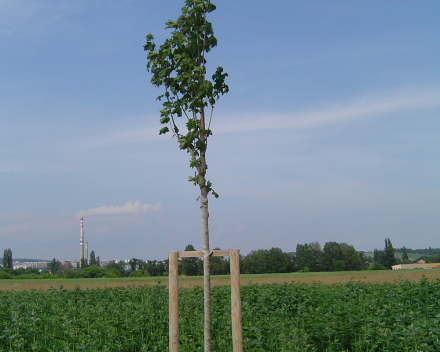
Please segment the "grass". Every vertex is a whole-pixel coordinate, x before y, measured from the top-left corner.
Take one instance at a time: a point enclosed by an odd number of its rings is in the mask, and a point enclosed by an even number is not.
[[[315,283],[321,283],[327,285],[338,283],[344,284],[351,281],[359,282],[372,283],[396,282],[407,280],[414,282],[419,281],[424,277],[428,280],[435,280],[440,279],[440,269],[421,270],[377,271],[328,272],[310,273],[264,274],[254,275],[241,274],[240,281],[243,286],[252,283],[262,284],[283,283],[289,283],[293,282],[310,284]],[[159,283],[168,285],[168,277],[148,277],[146,278],[109,278],[87,279],[21,280],[0,280],[0,290],[6,290],[21,291],[33,289],[38,289],[47,290],[53,288],[57,289],[62,286],[65,289],[74,289],[78,287],[82,289],[86,289],[122,287],[145,285],[155,286]],[[179,287],[191,288],[203,285],[203,277],[184,277],[179,277]],[[229,275],[211,276],[211,282],[212,286],[230,285],[230,279]]]

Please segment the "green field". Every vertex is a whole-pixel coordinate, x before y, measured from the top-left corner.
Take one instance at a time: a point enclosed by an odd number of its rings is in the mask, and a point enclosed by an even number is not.
[[[423,279],[417,282],[406,280],[389,283],[367,283],[351,281],[345,284],[338,283],[329,285],[296,283],[274,284],[248,284],[241,287],[244,351],[440,351],[440,280]],[[62,289],[11,291],[0,291],[0,351],[168,351],[168,292],[165,286],[157,283],[153,286],[145,285],[140,286],[66,290]],[[203,291],[200,287],[182,288],[179,293],[180,307],[180,351],[203,351]],[[230,312],[230,288],[226,284],[212,288],[213,324],[213,351],[231,351]]]

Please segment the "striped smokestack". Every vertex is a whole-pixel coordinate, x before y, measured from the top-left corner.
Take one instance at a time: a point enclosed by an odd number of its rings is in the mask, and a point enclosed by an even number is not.
[[[81,218],[80,221],[80,230],[81,228],[80,237],[80,261],[81,263],[84,258],[84,246],[83,248],[84,242],[84,237],[83,222],[83,218]]]

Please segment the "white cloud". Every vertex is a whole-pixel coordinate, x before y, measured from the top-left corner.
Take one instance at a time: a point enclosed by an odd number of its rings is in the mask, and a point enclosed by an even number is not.
[[[123,206],[113,206],[113,205],[94,208],[79,211],[76,215],[77,219],[78,218],[89,216],[112,215],[117,215],[138,213],[147,212],[155,212],[159,211],[163,208],[160,202],[155,205],[149,204],[142,204],[141,200],[137,200],[133,203],[129,201]]]

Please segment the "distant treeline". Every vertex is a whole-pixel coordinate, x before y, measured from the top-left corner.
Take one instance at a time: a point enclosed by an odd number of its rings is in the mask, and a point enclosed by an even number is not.
[[[405,248],[407,252],[408,253],[420,255],[420,258],[424,256],[427,256],[440,255],[440,248],[433,248],[429,247],[428,249],[414,249],[408,248],[402,247],[404,248],[396,248],[395,251],[396,253],[400,253],[404,251]]]
[[[267,274],[272,273],[350,271],[357,270],[378,270],[391,269],[392,265],[409,262],[407,253],[416,253],[421,255],[419,259],[423,259],[428,263],[440,262],[440,249],[419,249],[415,250],[403,248],[394,250],[391,240],[386,238],[384,250],[374,250],[373,258],[366,256],[361,252],[356,251],[354,247],[345,243],[331,242],[326,242],[323,248],[318,242],[298,244],[295,252],[286,253],[279,248],[263,249],[252,251],[245,256],[240,256],[240,273],[245,274]],[[168,275],[168,260],[159,261],[153,260],[144,261],[133,257],[128,263],[112,261],[108,263],[106,267],[101,267],[99,257],[96,257],[92,250],[89,262],[82,261],[80,269],[73,269],[69,263],[62,264],[54,258],[50,264],[50,271],[40,271],[34,268],[20,269],[13,270],[10,266],[12,261],[12,250],[4,250],[3,266],[0,270],[0,279],[77,278],[93,278],[106,277],[110,278],[123,277],[159,277]],[[178,271],[180,275],[193,276],[203,276],[203,260],[199,258],[184,258],[179,261]],[[228,257],[210,257],[210,263],[211,275],[228,275],[230,266]],[[196,249],[191,245],[187,245],[184,251],[193,251]],[[395,258],[395,252],[402,253],[401,258]]]

